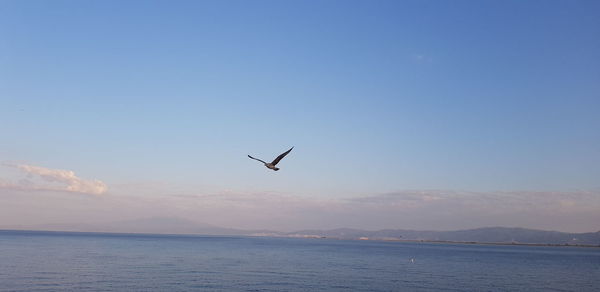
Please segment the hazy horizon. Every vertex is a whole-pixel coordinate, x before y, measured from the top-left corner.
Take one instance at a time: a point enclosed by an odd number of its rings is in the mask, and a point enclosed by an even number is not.
[[[141,217],[141,218],[119,221],[109,221],[82,223],[49,223],[25,225],[0,225],[0,230],[29,231],[83,232],[98,233],[130,233],[153,234],[196,235],[218,235],[223,233],[235,235],[239,232],[254,232],[251,234],[270,235],[268,232],[276,232],[272,234],[281,234],[308,231],[326,231],[343,230],[372,231],[395,230],[433,232],[477,230],[484,229],[519,229],[571,233],[579,234],[582,233],[595,233],[600,232],[600,230],[580,231],[574,231],[523,227],[519,226],[483,226],[467,228],[441,229],[422,229],[400,228],[355,228],[342,226],[327,228],[313,228],[291,229],[284,230],[278,229],[254,228],[235,228],[213,225],[177,217]]]
[[[600,2],[594,1],[191,1],[7,1],[0,3],[0,226],[91,224],[148,218],[180,218],[199,223],[238,229],[269,229],[281,231],[342,228],[377,229],[456,230],[493,226],[518,227],[569,232],[594,232],[600,229]],[[294,145],[294,150],[277,166],[282,169],[274,173],[246,155],[269,161]]]
[[[63,225],[70,222],[80,224],[97,224],[151,218],[178,218],[218,227],[241,229],[266,229],[280,231],[294,231],[304,229],[356,228],[369,230],[390,229],[435,230],[457,230],[496,226],[515,227],[578,233],[598,231],[600,199],[600,192],[581,191],[563,192],[480,192],[428,190],[412,190],[381,194],[334,198],[312,197],[274,192],[240,192],[231,190],[200,193],[188,193],[172,190],[167,185],[139,185],[112,186],[110,190],[99,195],[72,191],[58,191],[35,186],[12,186],[4,184],[0,191],[3,211],[0,217],[3,226],[52,225]],[[128,189],[145,190],[139,195],[128,194]]]

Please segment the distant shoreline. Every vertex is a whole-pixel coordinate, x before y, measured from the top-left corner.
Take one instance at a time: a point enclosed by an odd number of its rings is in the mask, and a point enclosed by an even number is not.
[[[308,236],[304,237],[298,236],[289,236],[267,235],[250,235],[256,237],[264,237],[287,238],[321,239],[349,240],[350,241],[367,241],[390,242],[422,243],[456,244],[475,245],[491,245],[514,246],[537,246],[560,247],[577,247],[596,248],[600,248],[600,245],[582,244],[570,244],[566,243],[562,244],[544,243],[529,243],[507,242],[489,242],[467,241],[456,241],[434,240],[405,239],[376,239],[346,238],[322,236]]]
[[[41,230],[0,229],[0,235],[5,232],[24,233],[46,234],[53,235],[63,234],[84,235],[101,235],[124,236],[149,236],[188,237],[256,237],[283,238],[321,239],[347,240],[350,241],[365,241],[411,243],[457,244],[472,245],[487,245],[510,246],[567,247],[600,248],[600,245],[580,244],[572,244],[566,243],[562,244],[544,243],[529,243],[507,242],[489,242],[467,241],[424,240],[412,239],[375,239],[345,238],[322,236],[312,236],[303,237],[295,236],[265,235],[247,234],[185,234],[163,233],[108,232],[82,231]]]
[[[541,243],[519,243],[513,242],[515,243],[507,242],[488,242],[466,241],[452,241],[430,240],[380,240],[380,241],[403,242],[414,242],[433,243],[456,244],[481,245],[497,245],[520,246],[544,246],[567,247],[581,247],[600,248],[600,245],[575,244],[569,244],[567,243],[563,244]]]

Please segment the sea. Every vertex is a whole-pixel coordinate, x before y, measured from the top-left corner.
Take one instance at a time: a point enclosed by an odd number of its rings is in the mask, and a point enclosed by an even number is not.
[[[0,231],[0,291],[600,291],[600,248],[586,247],[491,245],[359,240],[341,240],[321,238],[286,238],[264,237],[157,235],[15,231]]]

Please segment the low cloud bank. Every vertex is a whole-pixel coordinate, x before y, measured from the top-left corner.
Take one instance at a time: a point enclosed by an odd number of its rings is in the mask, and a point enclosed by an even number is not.
[[[253,193],[235,192],[226,192],[203,195],[170,196],[162,198],[164,205],[177,206],[181,213],[201,221],[223,226],[242,228],[268,228],[280,230],[290,230],[308,228],[326,229],[344,227],[367,229],[374,230],[388,228],[396,229],[451,230],[495,226],[523,227],[540,229],[579,232],[600,230],[600,191],[577,191],[563,192],[537,191],[511,191],[480,192],[439,190],[408,190],[388,193],[368,195],[349,198],[304,197],[273,193],[257,192]]]
[[[110,193],[98,196],[106,192],[106,185],[100,181],[79,179],[72,171],[51,169],[28,165],[15,166],[26,174],[23,179],[13,178],[9,181],[0,179],[0,222],[6,224],[63,223],[74,222],[83,223],[110,222],[158,217],[175,217],[216,226],[241,229],[266,229],[282,231],[293,231],[305,229],[331,229],[343,227],[373,230],[390,229],[437,230],[455,230],[494,226],[519,227],[570,232],[588,232],[600,230],[600,190],[576,191],[493,191],[486,192],[445,190],[399,190],[394,192],[366,194],[354,197],[310,196],[276,191],[214,190],[204,190],[198,187],[153,183],[140,183],[125,185],[112,185]],[[39,190],[61,192],[41,197],[34,193]],[[87,196],[71,196],[73,192],[92,194]],[[24,190],[17,193],[14,189]]]

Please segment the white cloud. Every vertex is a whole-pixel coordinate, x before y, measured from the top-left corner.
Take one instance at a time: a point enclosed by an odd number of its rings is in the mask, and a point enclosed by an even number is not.
[[[69,170],[53,169],[37,166],[21,164],[5,164],[5,165],[17,168],[26,173],[34,180],[39,177],[46,182],[34,181],[27,178],[23,178],[17,183],[12,182],[5,180],[0,180],[0,188],[21,190],[26,191],[59,191],[80,193],[98,195],[107,192],[107,185],[103,182],[99,180],[88,180],[77,177],[74,172]]]

